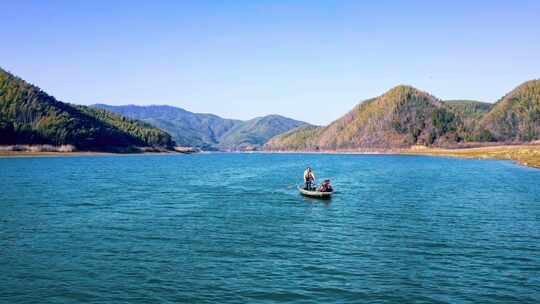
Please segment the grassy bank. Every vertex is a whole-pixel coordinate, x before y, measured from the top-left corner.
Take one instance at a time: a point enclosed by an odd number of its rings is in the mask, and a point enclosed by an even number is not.
[[[160,147],[110,147],[110,149],[95,151],[82,151],[71,145],[63,145],[59,146],[49,145],[0,145],[0,156],[38,156],[43,155],[54,156],[71,155],[69,156],[86,155],[100,155],[121,154],[154,153],[178,153],[189,154],[198,152],[198,150],[190,147],[174,147],[174,149],[167,149]]]
[[[414,146],[401,152],[403,154],[415,154],[439,156],[444,156],[481,159],[489,159],[512,160],[520,164],[531,167],[540,168],[540,144],[536,143],[537,144],[495,146],[472,148],[452,149],[430,148],[422,146]]]

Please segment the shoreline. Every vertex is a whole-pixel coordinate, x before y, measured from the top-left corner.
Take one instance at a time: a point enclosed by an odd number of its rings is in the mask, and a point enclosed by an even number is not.
[[[66,152],[39,152],[17,151],[0,151],[0,158],[33,157],[68,157],[91,156],[123,156],[146,155],[164,155],[187,154],[187,153],[173,151],[167,152],[147,152],[125,153],[104,152],[94,151],[88,151]]]
[[[506,160],[512,161],[520,165],[536,169],[540,169],[540,145],[536,144],[531,144],[527,145],[512,145],[469,148],[453,149],[431,148],[424,147],[420,148],[411,148],[399,154],[410,155],[424,155],[446,157],[452,157],[466,159],[483,159]]]
[[[0,145],[0,157],[26,157],[49,156],[57,157],[58,156],[94,156],[121,155],[164,154],[189,154],[201,152],[195,148],[178,146],[172,148],[152,147],[121,147],[123,148],[112,147],[107,151],[78,150],[74,145],[62,145],[58,146],[48,145]]]
[[[118,151],[119,152],[109,151],[88,151],[72,149],[62,149],[59,147],[48,147],[48,149],[43,149],[39,146],[26,146],[21,149],[11,149],[4,146],[0,146],[0,158],[17,157],[32,157],[49,156],[53,157],[76,156],[114,156],[143,155],[160,155],[183,154],[191,154],[201,152],[192,148],[180,147],[176,147],[171,150],[148,148],[138,148],[134,150]]]
[[[282,153],[299,154],[333,154],[356,155],[423,155],[439,157],[452,157],[466,159],[485,159],[508,160],[512,161],[520,165],[536,169],[540,169],[540,143],[531,143],[533,144],[511,145],[498,145],[479,147],[457,148],[453,149],[443,148],[434,148],[422,146],[413,146],[409,148],[383,149],[345,150],[321,150],[317,151],[285,150],[236,151],[232,152],[218,152],[221,153],[263,153],[278,154]],[[204,151],[195,151],[183,148],[179,149],[166,151],[144,151],[129,153],[122,153],[91,151],[14,151],[0,150],[0,158],[19,157],[63,157],[92,156],[118,156],[141,155],[163,155],[180,154],[203,153],[212,153]]]
[[[409,148],[382,149],[346,150],[329,150],[309,151],[293,150],[289,151],[285,150],[277,150],[257,151],[260,153],[295,153],[318,154],[373,155],[423,155],[439,157],[452,157],[466,159],[480,159],[509,160],[521,165],[536,169],[540,169],[540,144],[536,142],[529,144],[503,145],[494,145],[478,147],[454,148],[455,149],[443,148],[434,148],[422,146],[413,146]]]

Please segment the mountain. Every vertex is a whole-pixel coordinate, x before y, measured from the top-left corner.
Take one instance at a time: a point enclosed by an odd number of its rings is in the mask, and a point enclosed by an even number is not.
[[[417,144],[426,145],[446,145],[458,141],[460,131],[464,129],[462,121],[447,104],[427,93],[407,85],[401,85],[393,88],[381,96],[361,102],[348,113],[326,127],[318,128],[302,128],[283,134],[271,139],[265,147],[272,150],[291,149],[302,149],[319,150],[371,148],[382,149],[405,147]]]
[[[491,111],[484,116],[480,122],[480,127],[479,132],[489,139],[497,141],[528,141],[540,139],[540,80],[531,80],[520,85],[495,103]]]
[[[481,142],[481,137],[478,132],[480,120],[493,108],[493,103],[487,103],[478,101],[470,100],[445,100],[444,103],[448,105],[453,112],[458,116],[459,116],[463,124],[463,129],[461,133],[465,141],[471,141],[480,140]]]
[[[222,136],[233,127],[242,122],[238,120],[225,119],[213,114],[203,114],[190,112],[181,108],[163,105],[139,106],[134,105],[116,106],[101,104],[97,104],[92,107],[106,110],[120,114],[124,116],[143,121],[151,124],[166,131],[171,134],[178,145],[196,147],[206,149],[210,149],[218,144]]]
[[[170,133],[179,145],[197,147],[209,150],[215,149],[234,150],[253,149],[261,146],[274,136],[300,126],[308,125],[307,123],[276,115],[270,115],[245,121],[226,119],[210,114],[193,113],[180,108],[169,106],[138,106],[134,105],[116,106],[97,104],[92,107],[104,109],[132,118],[150,123]]]
[[[0,68],[0,144],[46,144],[57,145],[70,144],[82,150],[113,150],[117,148],[157,146],[167,148],[172,148],[174,143],[170,135],[145,123],[129,119],[107,111],[88,107],[60,102],[37,87],[32,85]]]
[[[261,146],[267,142],[271,138],[277,135],[301,126],[307,126],[307,123],[278,115],[268,115],[263,117],[258,117],[238,124],[232,128],[222,136],[219,142],[219,147],[226,149],[247,149]]]

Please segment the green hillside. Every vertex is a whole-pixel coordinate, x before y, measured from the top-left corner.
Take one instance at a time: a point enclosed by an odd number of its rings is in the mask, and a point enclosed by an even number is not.
[[[77,105],[72,105],[58,101],[38,88],[0,68],[0,144],[46,144],[57,145],[70,144],[82,150],[111,150],[119,147],[146,146],[172,147],[174,143],[168,134],[147,124],[133,120],[105,111]]]
[[[114,106],[102,104],[96,104],[91,107],[108,110],[133,119],[144,121],[164,130],[171,134],[176,143],[181,146],[187,146],[201,148],[207,150],[213,150],[219,142],[221,137],[232,128],[242,122],[238,120],[225,119],[213,114],[192,113],[181,108],[164,105],[158,105],[142,106],[132,105]]]
[[[501,141],[528,141],[540,139],[540,80],[531,80],[522,84],[507,94],[495,104],[490,112],[484,116],[480,123],[480,130],[477,132],[483,132],[488,137],[494,140]]]

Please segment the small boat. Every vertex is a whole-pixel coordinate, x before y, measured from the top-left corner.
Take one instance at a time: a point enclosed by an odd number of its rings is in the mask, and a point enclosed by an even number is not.
[[[312,190],[314,191],[304,189],[302,186],[298,186],[297,188],[302,195],[309,197],[325,199],[329,199],[334,192],[321,192],[316,190]]]

